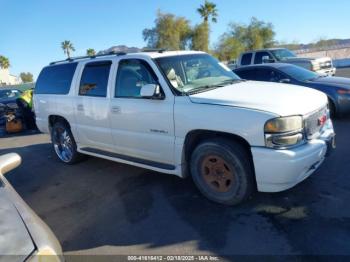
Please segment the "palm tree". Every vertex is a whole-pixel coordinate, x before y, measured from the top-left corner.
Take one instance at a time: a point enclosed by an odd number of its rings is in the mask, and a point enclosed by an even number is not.
[[[201,5],[200,8],[197,9],[197,11],[201,16],[204,20],[205,23],[208,23],[210,17],[211,17],[211,21],[215,23],[217,22],[218,11],[216,7],[216,4],[213,3],[208,1],[209,0],[205,0],[205,1],[204,5]]]
[[[66,55],[67,55],[68,58],[70,58],[70,52],[76,51],[75,50],[75,49],[73,45],[70,41],[66,40],[61,43],[61,47]]]
[[[4,56],[1,56],[0,54],[0,67],[4,69],[6,69],[10,67],[10,63],[8,58]]]
[[[95,56],[96,55],[96,51],[94,49],[90,48],[88,50],[87,48],[86,54],[89,56]]]

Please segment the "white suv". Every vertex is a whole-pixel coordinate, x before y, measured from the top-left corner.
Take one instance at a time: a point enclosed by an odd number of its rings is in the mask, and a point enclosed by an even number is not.
[[[58,157],[67,164],[75,163],[81,158],[81,154],[86,154],[182,177],[191,176],[201,192],[211,200],[225,204],[236,204],[246,199],[256,190],[264,192],[276,192],[289,189],[309,176],[322,164],[328,151],[334,143],[334,133],[332,123],[328,116],[327,96],[315,90],[281,84],[243,81],[224,65],[206,53],[189,51],[168,52],[155,51],[135,53],[115,53],[101,56],[83,57],[52,63],[41,71],[35,88],[34,103],[37,125],[42,132],[51,134],[54,149]]]

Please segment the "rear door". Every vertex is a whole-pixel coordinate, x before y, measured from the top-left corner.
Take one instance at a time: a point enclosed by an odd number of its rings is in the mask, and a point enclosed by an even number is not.
[[[106,61],[90,62],[86,63],[81,70],[80,79],[78,83],[75,105],[76,125],[76,129],[80,146],[84,146],[96,148],[113,149],[113,142],[110,129],[109,119],[110,99],[108,90],[110,85],[110,73],[113,61],[107,60]]]

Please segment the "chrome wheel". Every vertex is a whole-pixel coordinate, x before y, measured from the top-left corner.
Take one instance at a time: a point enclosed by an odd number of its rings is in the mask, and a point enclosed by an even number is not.
[[[64,162],[69,162],[72,160],[73,156],[73,152],[74,152],[72,140],[69,133],[68,133],[66,129],[59,127],[53,131],[53,142],[55,151],[58,157]]]

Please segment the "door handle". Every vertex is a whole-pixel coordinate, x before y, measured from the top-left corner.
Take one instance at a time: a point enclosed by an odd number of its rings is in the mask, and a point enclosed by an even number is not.
[[[118,106],[114,106],[111,108],[111,112],[116,114],[121,112],[121,108]]]
[[[80,103],[77,107],[77,110],[80,111],[84,111],[84,106],[81,104]]]

